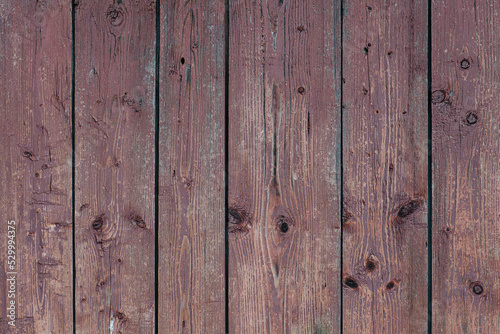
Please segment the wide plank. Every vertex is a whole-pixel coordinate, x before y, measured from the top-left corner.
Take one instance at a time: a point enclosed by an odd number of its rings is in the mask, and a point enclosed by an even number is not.
[[[158,293],[158,324],[160,332],[179,333],[225,333],[225,134],[225,0],[197,1],[161,0],[160,5],[160,55],[159,96],[160,100],[159,131],[159,219],[158,240],[159,244]]]
[[[432,333],[498,333],[500,329],[500,226],[499,222],[500,212],[500,118],[498,113],[500,80],[499,53],[498,46],[500,42],[499,26],[500,3],[496,1],[447,1],[437,0],[432,2],[431,15],[432,28],[432,176],[433,184],[432,247],[433,251],[432,272]]]
[[[388,2],[377,0],[366,3],[354,1],[344,3],[343,36],[343,271],[343,333],[424,333],[427,329],[427,185],[428,180],[427,139],[428,116],[427,93],[427,1],[410,1]]]
[[[156,10],[155,2],[145,1],[107,0],[80,0],[75,5],[75,221],[76,273],[75,323],[77,333],[154,333],[155,303],[155,124]]]
[[[57,0],[40,2],[5,0],[0,5],[0,99],[2,106],[0,113],[0,280],[0,333],[71,333],[73,329],[72,303],[73,299],[72,250],[72,210],[71,69],[71,2]],[[15,302],[15,327],[10,326],[7,309],[11,301]],[[9,240],[11,245],[15,245],[15,264],[6,262],[14,259],[8,255]],[[7,278],[16,277],[13,297]],[[8,230],[12,236],[16,237],[8,240]]]
[[[317,0],[304,2],[289,0],[249,1],[229,1],[229,22],[228,201],[228,272],[229,288],[228,321],[230,333],[337,333],[340,329],[340,128],[341,66],[340,1],[327,2]]]

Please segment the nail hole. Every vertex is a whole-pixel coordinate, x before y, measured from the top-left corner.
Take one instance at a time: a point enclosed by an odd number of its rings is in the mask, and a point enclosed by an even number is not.
[[[476,123],[477,123],[478,119],[477,115],[473,112],[469,112],[466,117],[466,121],[468,125],[472,125]]]
[[[300,32],[304,31],[304,26],[300,26],[296,29]]]
[[[461,68],[464,69],[468,69],[470,67],[470,63],[468,59],[463,59],[460,64]]]
[[[298,90],[299,93],[303,95],[305,92],[305,88],[303,87],[299,87]]]
[[[371,47],[371,43],[368,43],[367,46],[370,47]]]
[[[288,232],[289,228],[287,222],[286,224],[285,222],[281,224],[280,227],[281,232],[285,233]]]
[[[292,221],[291,220],[291,219],[285,216],[281,215],[280,215],[275,218],[277,228],[280,232],[284,234],[288,232],[290,230]]]
[[[481,295],[484,291],[483,287],[480,283],[476,282],[472,284],[472,289],[473,293],[477,295]]]
[[[371,6],[367,6],[368,11],[371,11],[372,9],[372,7]]]
[[[365,48],[363,49],[365,54],[368,54],[368,48],[367,47],[363,47]]]
[[[181,64],[184,64],[185,63],[185,59],[183,56],[181,59]]]
[[[389,290],[393,289],[395,285],[393,281],[391,281],[386,285],[386,289]]]

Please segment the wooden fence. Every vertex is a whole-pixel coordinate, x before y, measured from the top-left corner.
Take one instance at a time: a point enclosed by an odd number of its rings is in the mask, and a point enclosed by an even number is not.
[[[0,0],[0,280],[0,329],[2,333],[358,333],[500,333],[500,2],[493,0],[366,1],[282,0],[6,0]]]

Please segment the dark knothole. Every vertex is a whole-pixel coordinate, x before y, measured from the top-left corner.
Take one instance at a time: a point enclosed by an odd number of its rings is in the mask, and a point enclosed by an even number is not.
[[[354,289],[358,288],[358,284],[353,278],[349,277],[344,279],[344,284],[348,287]]]

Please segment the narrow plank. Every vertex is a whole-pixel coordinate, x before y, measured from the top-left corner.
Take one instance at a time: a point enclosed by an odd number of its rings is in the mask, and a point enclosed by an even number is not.
[[[340,331],[340,131],[340,2],[278,0],[268,1],[230,1],[229,14],[229,221],[229,333],[335,333]]]
[[[500,275],[500,238],[500,196],[498,175],[500,168],[500,119],[498,115],[500,71],[498,60],[500,2],[494,1],[462,1],[448,2],[435,0],[432,5],[432,131],[433,227],[432,231],[433,265],[432,275],[433,313],[433,333],[497,333],[500,328]]]
[[[225,49],[224,45],[225,27],[224,21],[225,9],[223,0],[203,1],[184,1],[162,0],[160,11],[160,81],[159,206],[159,328],[174,333],[225,333],[225,228],[224,134],[225,124]]]
[[[344,10],[343,49],[343,139],[344,206],[343,219],[343,333],[425,333],[427,325],[427,137],[427,1],[390,2],[376,0],[369,2],[346,2]]]
[[[154,333],[155,277],[155,65],[156,13],[154,1],[100,0],[81,0],[76,4],[75,23],[75,144],[76,164],[75,168],[76,288],[76,329],[78,333]]]
[[[0,281],[0,333],[37,333],[60,332],[69,333],[73,332],[72,309],[72,208],[71,179],[72,175],[71,114],[71,3],[57,0],[40,2],[7,0],[0,3],[0,100],[2,104],[0,128]],[[8,221],[15,221],[16,265],[11,269],[7,264],[8,236]],[[17,272],[15,298],[10,298],[7,272]],[[15,301],[16,309],[15,328],[9,325],[6,310],[11,301]]]

